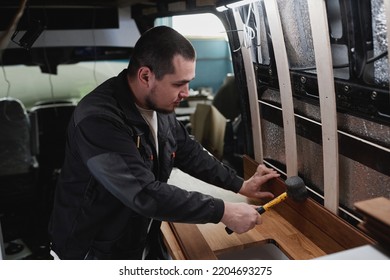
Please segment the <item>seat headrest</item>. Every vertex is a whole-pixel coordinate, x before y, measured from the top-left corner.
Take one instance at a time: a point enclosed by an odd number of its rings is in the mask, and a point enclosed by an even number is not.
[[[14,121],[20,121],[25,119],[26,117],[26,111],[24,106],[20,100],[12,98],[3,98],[1,99],[0,100],[0,118],[1,120]]]

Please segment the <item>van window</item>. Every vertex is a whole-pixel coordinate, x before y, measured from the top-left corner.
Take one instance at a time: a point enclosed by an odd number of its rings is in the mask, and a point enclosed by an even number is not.
[[[203,14],[189,15],[172,16],[172,27],[182,34],[187,37],[217,38],[219,38],[227,40],[226,32],[224,27],[221,21],[214,14],[208,13]]]
[[[128,61],[120,60],[115,60],[111,61],[81,62],[73,64],[61,64],[57,66],[57,75],[42,73],[39,66],[14,65],[6,66],[2,66],[2,72],[0,75],[0,97],[12,97],[21,100],[27,109],[33,107],[36,103],[43,102],[61,100],[68,100],[77,102],[79,99],[89,92],[99,84],[111,77],[116,75],[122,70],[127,67]]]
[[[209,13],[200,14],[184,15],[155,19],[155,25],[166,25],[173,28],[185,36],[193,45],[197,54],[196,77],[189,85],[195,92],[205,91],[209,94],[214,95],[222,85],[227,75],[233,71],[229,45],[225,29],[221,21],[216,15]]]

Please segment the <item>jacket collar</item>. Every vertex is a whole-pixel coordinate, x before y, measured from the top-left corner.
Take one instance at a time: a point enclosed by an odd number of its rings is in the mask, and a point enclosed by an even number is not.
[[[134,95],[131,89],[128,84],[127,77],[127,70],[125,69],[117,76],[116,83],[116,88],[114,92],[115,97],[118,101],[118,105],[122,110],[128,120],[132,123],[136,125],[147,125],[137,108],[136,109]]]

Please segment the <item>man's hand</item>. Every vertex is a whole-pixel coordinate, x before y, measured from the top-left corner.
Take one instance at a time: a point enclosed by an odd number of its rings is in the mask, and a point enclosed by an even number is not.
[[[258,206],[246,204],[247,203],[235,203],[225,202],[225,210],[221,222],[225,224],[227,228],[237,233],[243,233],[253,228],[257,225],[262,223],[262,219],[260,214],[257,211]],[[262,191],[262,185],[271,179],[281,176],[274,170],[266,167],[266,166],[262,164],[257,167],[255,174],[249,179],[244,182],[239,192],[239,193],[248,197],[261,199],[262,198],[273,198],[274,196],[271,192]]]
[[[262,185],[271,179],[281,176],[275,170],[268,168],[264,165],[260,164],[257,169],[254,175],[250,178],[244,182],[239,192],[241,194],[248,197],[261,199],[264,198],[272,198],[275,196],[271,193],[262,191]]]
[[[260,224],[262,222],[260,214],[256,210],[258,206],[246,204],[247,203],[237,203],[225,202],[225,209],[224,214],[221,220],[221,222],[225,224],[228,228],[237,233],[243,233],[255,227],[255,225]]]

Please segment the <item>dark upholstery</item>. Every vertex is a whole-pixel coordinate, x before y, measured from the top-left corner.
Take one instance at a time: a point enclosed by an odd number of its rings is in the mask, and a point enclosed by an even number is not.
[[[31,151],[30,127],[29,118],[23,105],[19,100],[11,98],[2,98],[0,101],[0,216],[4,238],[5,242],[25,235],[29,227],[27,223],[31,222],[35,204],[37,191],[37,175],[38,165]]]

